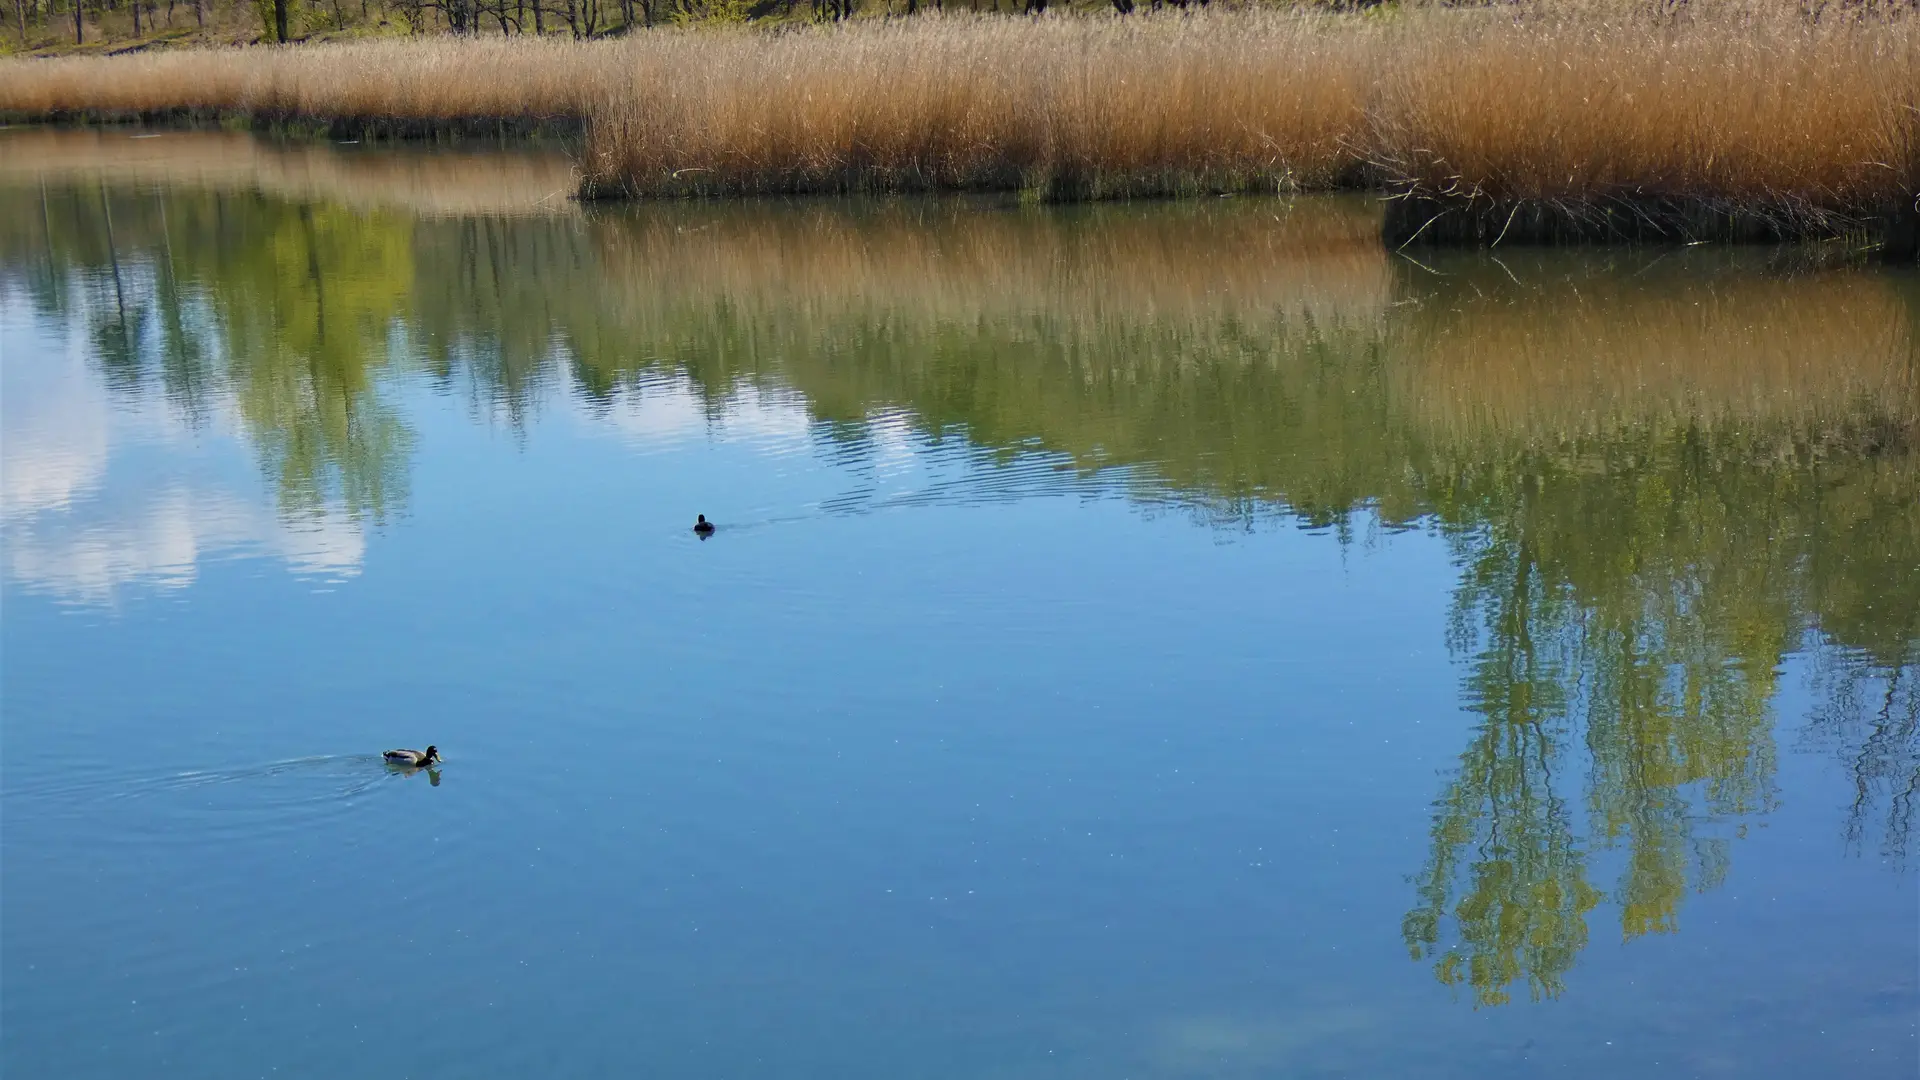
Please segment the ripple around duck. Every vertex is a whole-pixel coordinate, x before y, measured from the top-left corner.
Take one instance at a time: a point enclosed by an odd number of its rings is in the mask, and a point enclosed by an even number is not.
[[[181,771],[158,775],[103,771],[58,783],[12,787],[4,794],[10,813],[26,817],[115,820],[113,835],[123,841],[145,843],[176,836],[183,842],[203,843],[210,834],[273,835],[349,815],[401,781],[418,778],[417,771],[389,767],[379,754],[311,756],[221,769]]]

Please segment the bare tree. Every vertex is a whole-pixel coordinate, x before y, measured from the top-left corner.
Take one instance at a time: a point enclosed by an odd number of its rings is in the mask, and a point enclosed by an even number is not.
[[[576,39],[592,38],[598,30],[601,16],[600,0],[566,0],[565,13],[570,30]]]

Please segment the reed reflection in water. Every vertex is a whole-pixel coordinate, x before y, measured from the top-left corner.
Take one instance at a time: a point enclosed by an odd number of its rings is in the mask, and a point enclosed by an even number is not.
[[[1355,542],[1365,527],[1427,530],[1445,539],[1458,570],[1448,640],[1473,728],[1433,807],[1428,862],[1413,873],[1405,946],[1471,1003],[1561,995],[1605,899],[1623,939],[1681,929],[1685,895],[1725,881],[1745,828],[1776,806],[1780,677],[1787,656],[1813,651],[1819,706],[1795,737],[1845,762],[1858,792],[1834,833],[1863,852],[1906,855],[1920,780],[1920,367],[1914,338],[1920,291],[1913,279],[1803,253],[1695,251],[1463,256],[1415,264],[1378,247],[1378,207],[1363,200],[1237,200],[1049,209],[971,200],[642,206],[612,213],[534,212],[519,179],[495,205],[465,203],[419,168],[371,199],[355,166],[296,167],[219,137],[216,169],[178,166],[103,186],[56,157],[37,175],[14,159],[0,196],[0,285],[48,325],[78,336],[105,392],[122,402],[164,402],[169,424],[236,429],[277,493],[280,518],[359,536],[405,512],[417,434],[396,389],[415,379],[464,396],[478,414],[519,429],[562,407],[617,420],[671,398],[692,417],[797,409],[823,452],[858,461],[902,447],[931,461],[959,451],[961,481],[821,503],[818,513],[1052,491],[1126,498],[1228,531],[1287,520]],[[41,450],[8,442],[10,576],[33,580],[30,537],[63,500],[14,498],[14,475]]]

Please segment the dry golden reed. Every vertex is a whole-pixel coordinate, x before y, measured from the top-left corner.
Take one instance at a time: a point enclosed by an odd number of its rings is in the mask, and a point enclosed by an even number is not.
[[[1920,21],[1900,13],[1851,15],[1837,5],[1816,21],[1797,3],[1697,0],[1673,7],[1533,5],[1518,19],[1495,11],[1426,14],[1415,22],[1435,31],[1399,40],[1370,103],[1370,152],[1394,184],[1423,193],[1545,200],[1605,197],[1645,198],[1703,196],[1740,202],[1797,201],[1816,207],[1878,206],[1920,190],[1915,134],[1920,95]]]
[[[1397,7],[1375,17],[1282,11],[1119,18],[923,17],[769,33],[748,29],[657,30],[590,45],[505,39],[419,41],[0,62],[0,114],[22,117],[201,110],[261,116],[408,122],[571,119],[588,124],[581,165],[584,194],[645,196],[825,191],[1022,190],[1080,198],[1380,185],[1410,194],[1541,200],[1693,198],[1808,210],[1887,210],[1920,192],[1920,18],[1894,7],[1824,5],[1817,15],[1797,0],[1696,0],[1683,6],[1633,0],[1536,0],[1484,8]]]
[[[1330,186],[1354,163],[1377,32],[1354,20],[1275,16],[1177,20],[932,18],[859,28],[778,35],[664,35],[650,42],[594,109],[583,168],[590,189],[620,193],[1038,189],[1089,197]]]
[[[596,73],[629,54],[622,43],[491,38],[487,39],[414,39],[306,47],[290,46],[145,52],[125,55],[0,60],[0,115],[33,118],[79,115],[114,117],[193,111],[270,118],[425,121],[578,119],[596,83]]]

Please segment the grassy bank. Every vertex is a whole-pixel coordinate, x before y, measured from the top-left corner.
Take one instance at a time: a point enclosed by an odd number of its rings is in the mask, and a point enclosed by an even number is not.
[[[1374,187],[1402,196],[1387,217],[1390,241],[1468,242],[1645,237],[1721,239],[1914,232],[1920,162],[1920,18],[1867,6],[1815,14],[1785,0],[1699,0],[1682,8],[1577,0],[1480,9],[1405,7],[1356,16],[1306,11],[1119,18],[916,18],[767,33],[747,29],[659,30],[582,45],[511,37],[17,61],[0,64],[0,113],[15,118],[222,116],[409,130],[466,125],[585,125],[581,193],[592,198],[942,190],[1015,190],[1068,199]]]

